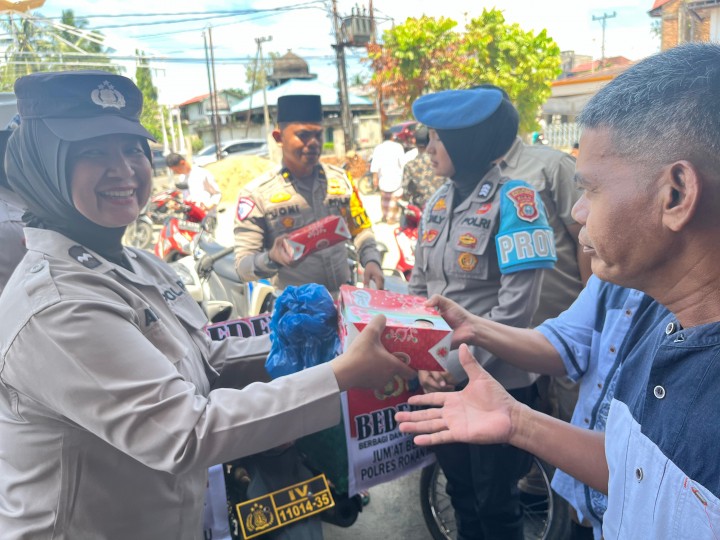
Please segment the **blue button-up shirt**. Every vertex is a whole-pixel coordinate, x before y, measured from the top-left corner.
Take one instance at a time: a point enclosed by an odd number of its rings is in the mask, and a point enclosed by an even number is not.
[[[668,314],[667,310],[639,291],[604,282],[592,275],[586,286],[571,307],[556,318],[548,320],[536,329],[546,337],[561,356],[568,375],[573,381],[579,381],[579,395],[571,423],[578,426],[599,431],[604,431],[621,363],[633,345],[627,338],[630,331],[638,322],[651,326],[660,318]],[[588,487],[562,471],[557,470],[552,481],[553,489],[573,506],[581,519],[587,519],[592,523],[596,539],[601,536],[602,519],[607,505],[607,496]]]
[[[718,455],[720,430],[720,323],[711,323],[683,330],[670,314],[656,329],[633,328],[637,343],[624,363],[610,411],[605,446],[609,469],[609,486],[610,500],[604,520],[603,532],[606,539],[628,538],[709,539],[720,538],[720,462]]]

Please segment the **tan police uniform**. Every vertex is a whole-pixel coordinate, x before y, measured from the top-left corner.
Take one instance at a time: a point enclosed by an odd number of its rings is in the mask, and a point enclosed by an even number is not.
[[[577,243],[566,227],[577,224],[571,216],[571,211],[580,194],[574,183],[575,161],[570,155],[543,145],[526,145],[517,137],[510,150],[499,163],[502,174],[510,178],[524,180],[533,186],[540,194],[543,199],[549,223],[554,232],[555,243],[558,259],[554,269],[546,271],[544,278],[539,305],[531,325],[536,326],[550,318],[554,318],[569,307],[579,294],[583,287],[577,261]]]
[[[109,262],[59,233],[37,229],[26,229],[28,250],[0,300],[0,438],[14,442],[2,447],[0,458],[0,534],[3,538],[128,539],[200,539],[207,467],[284,443],[308,433],[337,424],[340,418],[339,390],[330,365],[325,364],[262,386],[252,385],[244,389],[210,389],[224,365],[269,348],[267,341],[226,340],[212,343],[202,330],[206,318],[171,269],[143,251],[125,248],[134,272]]]
[[[316,283],[323,285],[331,292],[336,292],[342,284],[348,283],[350,276],[345,243],[341,243],[309,255],[292,267],[281,267],[268,259],[268,253],[277,237],[330,215],[342,215],[347,221],[362,266],[372,261],[380,264],[381,260],[368,217],[355,189],[343,170],[337,167],[322,164],[316,168],[316,177],[306,184],[298,182],[286,168],[281,167],[254,180],[243,189],[239,197],[235,220],[235,242],[236,270],[241,279],[249,281],[272,277],[272,284],[282,290],[289,285]]]
[[[25,204],[19,196],[7,188],[0,186],[0,239],[2,246],[0,250],[0,294],[10,277],[10,276],[25,253],[22,217]]]
[[[453,210],[453,200],[457,193],[452,181],[445,182],[429,201],[424,211],[416,255],[416,262],[410,282],[410,293],[428,297],[434,294],[441,294],[453,300],[474,314],[508,325],[522,328],[528,326],[538,303],[543,270],[525,270],[507,274],[500,274],[495,238],[499,228],[501,204],[499,196],[501,186],[507,181],[494,166],[480,182],[471,195]],[[507,389],[521,388],[531,385],[537,376],[503,362],[484,349],[471,347],[473,354],[480,364]],[[452,364],[448,370],[458,382],[467,377],[459,362],[457,351],[453,351]]]
[[[508,177],[521,179],[532,185],[541,194],[547,212],[549,223],[553,229],[558,260],[554,269],[547,271],[544,276],[539,305],[531,323],[533,327],[557,316],[571,306],[584,286],[580,274],[577,261],[577,243],[566,227],[576,224],[570,212],[581,195],[574,182],[575,160],[568,154],[543,145],[527,145],[517,138],[510,150],[499,163],[502,173]],[[545,405],[553,415],[569,422],[578,398],[579,386],[567,377],[542,376],[538,384],[542,398],[550,401]]]

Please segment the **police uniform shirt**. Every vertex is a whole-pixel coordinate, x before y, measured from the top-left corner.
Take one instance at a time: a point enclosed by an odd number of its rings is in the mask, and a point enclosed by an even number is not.
[[[22,216],[24,212],[24,201],[12,191],[0,185],[0,237],[2,244],[0,251],[0,294],[15,268],[25,254]]]
[[[546,320],[557,316],[570,306],[583,288],[577,261],[577,243],[567,230],[567,226],[576,224],[571,215],[572,208],[581,195],[574,184],[575,161],[569,154],[541,145],[526,145],[517,137],[510,150],[499,163],[501,172],[505,176],[526,181],[538,191],[543,199],[549,223],[553,230],[557,255],[557,261],[555,268],[545,273],[539,306],[531,324],[535,327]]]
[[[381,264],[370,222],[354,187],[342,169],[324,164],[316,169],[316,176],[306,186],[295,180],[287,169],[281,167],[251,182],[241,191],[235,217],[235,240],[236,270],[241,279],[249,281],[272,277],[273,285],[280,289],[293,285],[316,283],[323,285],[331,292],[336,292],[342,284],[348,283],[350,276],[345,243],[341,243],[309,255],[292,267],[279,267],[267,260],[267,254],[276,238],[330,215],[340,215],[346,219],[362,266],[372,261]]]
[[[60,234],[49,230],[26,229],[28,251],[0,299],[0,438],[13,441],[0,454],[0,535],[4,538],[94,538],[152,540],[163,538],[194,540],[200,537],[207,467],[263,450],[337,423],[340,419],[339,392],[331,367],[326,364],[261,386],[251,385],[243,390],[210,388],[225,362],[240,362],[251,352],[248,341],[234,339],[211,343],[202,329],[207,319],[168,266],[141,250],[125,249],[134,273],[111,263]]]
[[[453,208],[456,191],[452,181],[445,182],[428,202],[424,211],[416,253],[416,262],[410,282],[410,293],[425,296],[441,294],[453,300],[474,314],[512,326],[523,328],[528,326],[538,304],[543,270],[537,268],[501,273],[500,264],[516,246],[505,252],[501,244],[500,260],[497,247],[503,210],[523,215],[537,224],[544,222],[542,204],[535,191],[524,183],[519,183],[512,193],[505,193],[503,187],[509,180],[502,177],[498,168],[494,166],[480,182],[471,195]],[[531,385],[537,376],[503,362],[483,349],[472,347],[476,359],[507,389],[519,388]],[[552,266],[552,234],[548,226],[542,228],[544,247],[539,245],[546,260],[541,266]],[[466,377],[454,352],[448,371],[459,381]],[[515,207],[511,198],[516,194],[527,196],[527,205],[519,204]],[[526,256],[533,248],[533,239],[526,244]]]

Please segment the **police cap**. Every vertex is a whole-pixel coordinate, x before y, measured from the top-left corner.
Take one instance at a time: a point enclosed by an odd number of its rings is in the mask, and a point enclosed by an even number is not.
[[[102,71],[81,71],[47,72],[30,74],[17,80],[14,88],[17,99],[18,110],[23,120],[40,120],[60,139],[72,142],[112,134],[130,134],[153,140],[153,136],[141,125],[139,119],[142,109],[142,94],[136,85],[126,77]]]
[[[416,119],[430,128],[448,130],[467,128],[481,123],[490,117],[499,107],[503,100],[503,94],[500,90],[485,88],[476,89],[448,90],[422,96],[413,103],[412,110]]]
[[[323,118],[321,100],[320,95],[286,95],[278,98],[277,105],[278,109],[277,116],[277,121],[279,124],[296,122],[303,123],[314,123],[318,124],[322,123]]]

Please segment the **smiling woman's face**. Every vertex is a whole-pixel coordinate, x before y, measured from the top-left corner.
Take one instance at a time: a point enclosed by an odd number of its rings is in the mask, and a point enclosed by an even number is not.
[[[101,226],[111,228],[126,226],[135,220],[150,196],[152,184],[152,175],[151,164],[144,152],[140,137],[114,134],[72,143],[68,152],[68,170],[73,203],[76,209],[89,220]]]

